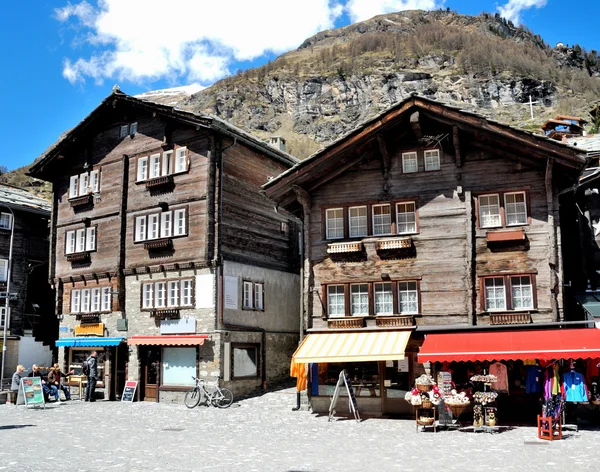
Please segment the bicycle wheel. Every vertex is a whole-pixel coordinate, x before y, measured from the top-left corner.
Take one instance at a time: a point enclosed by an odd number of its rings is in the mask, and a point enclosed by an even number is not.
[[[185,394],[184,403],[189,409],[196,407],[199,403],[201,398],[201,396],[200,392],[198,388],[193,388],[193,389],[189,391]]]
[[[229,389],[225,388],[220,388],[220,391],[216,393],[212,400],[213,405],[219,408],[226,408],[230,406],[233,402],[233,393]]]

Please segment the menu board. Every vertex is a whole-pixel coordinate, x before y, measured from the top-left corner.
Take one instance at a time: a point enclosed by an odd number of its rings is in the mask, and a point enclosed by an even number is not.
[[[21,379],[21,383],[23,391],[24,398],[26,406],[45,405],[45,401],[42,388],[42,379],[39,377],[27,377]]]
[[[138,382],[136,381],[127,381],[125,385],[121,399],[122,402],[133,402],[134,398],[134,396],[137,386]]]

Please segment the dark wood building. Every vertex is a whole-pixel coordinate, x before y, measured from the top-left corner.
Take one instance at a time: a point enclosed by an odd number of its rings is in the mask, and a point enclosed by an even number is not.
[[[124,378],[140,381],[140,398],[148,400],[179,400],[193,382],[192,375],[214,381],[220,376],[235,393],[244,393],[285,376],[298,338],[299,291],[297,229],[284,213],[275,211],[273,202],[260,193],[262,184],[298,162],[295,158],[216,118],[144,101],[115,90],[85,119],[45,153],[30,170],[32,175],[53,182],[53,207],[51,277],[59,292],[56,309],[70,333],[59,341],[62,362],[76,369],[93,346],[102,350],[102,386],[111,398],[121,393]]]
[[[8,335],[5,364],[5,377],[10,377],[18,364],[22,364],[29,370],[34,362],[45,366],[52,361],[52,351],[58,332],[58,324],[54,311],[54,293],[47,280],[49,249],[49,233],[50,203],[24,190],[4,184],[0,184],[0,295],[0,357],[2,349],[2,339],[5,322]],[[7,290],[9,295],[7,314],[6,298]],[[11,256],[11,234],[12,236],[12,259]]]
[[[346,364],[353,377],[377,384],[366,397],[358,396],[362,410],[396,413],[404,407],[403,394],[424,368],[416,359],[425,332],[478,329],[506,324],[520,329],[564,320],[562,253],[558,193],[575,184],[586,161],[579,149],[414,95],[264,185],[266,193],[283,207],[304,220],[305,259],[304,264],[304,322],[308,335],[303,346],[313,345],[317,353],[343,351],[331,364],[322,360],[312,374],[313,408],[325,408],[340,370],[340,359],[378,361]],[[395,351],[361,356],[365,345],[375,349],[410,339],[398,334],[414,331],[406,348],[406,361]],[[310,357],[308,361],[318,363],[319,355]]]

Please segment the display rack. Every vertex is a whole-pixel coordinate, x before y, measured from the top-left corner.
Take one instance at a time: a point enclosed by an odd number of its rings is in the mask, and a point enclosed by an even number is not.
[[[420,427],[424,428],[428,426],[432,426],[434,432],[437,432],[436,420],[437,418],[436,409],[434,406],[428,407],[415,406],[415,411],[416,429],[418,433]],[[422,418],[428,418],[425,420]]]
[[[562,423],[560,419],[560,416],[556,419],[552,417],[544,417],[538,414],[537,418],[538,434],[539,439],[549,440],[549,441],[562,439]]]

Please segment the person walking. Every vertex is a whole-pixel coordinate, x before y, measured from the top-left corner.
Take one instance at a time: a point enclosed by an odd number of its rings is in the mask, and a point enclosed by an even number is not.
[[[94,402],[95,400],[95,390],[97,379],[98,368],[97,363],[97,352],[93,350],[91,354],[85,361],[88,365],[88,375],[87,373],[88,380],[85,401]]]
[[[18,365],[16,370],[12,377],[11,387],[11,391],[16,392],[18,392],[20,388],[21,379],[26,376],[25,373],[25,367],[22,365]]]
[[[48,373],[48,383],[55,386],[60,392],[61,389],[64,393],[67,401],[71,400],[70,392],[68,387],[62,383],[62,378],[66,378],[68,376],[60,371],[59,363],[55,363]],[[69,372],[69,375],[75,374],[73,370]]]

